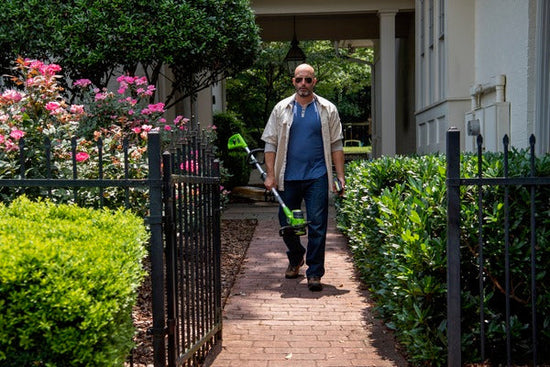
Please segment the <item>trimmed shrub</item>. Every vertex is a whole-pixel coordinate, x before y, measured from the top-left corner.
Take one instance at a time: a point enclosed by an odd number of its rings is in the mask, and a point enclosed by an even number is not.
[[[416,157],[386,157],[372,161],[354,161],[347,165],[347,196],[337,202],[339,228],[347,235],[358,268],[377,301],[377,308],[389,327],[393,329],[413,365],[434,365],[441,366],[446,364],[446,208],[445,157],[431,155]],[[495,364],[501,363],[505,353],[504,252],[503,187],[484,187],[485,289],[486,349],[488,358]],[[515,345],[514,358],[521,363],[528,359],[531,336],[529,249],[529,196],[526,187],[510,187],[511,284],[513,284],[511,334]],[[462,187],[461,221],[462,315],[463,361],[480,362],[478,231],[477,187]],[[539,345],[548,345],[550,337],[547,326],[550,322],[550,276],[548,272],[550,253],[547,234],[550,229],[549,187],[540,187],[537,196],[537,298]],[[485,177],[503,177],[502,154],[488,153],[484,155],[483,168]],[[515,151],[510,153],[509,176],[528,176],[528,159],[525,152]],[[461,176],[477,177],[477,156],[463,155]],[[546,156],[537,159],[537,168],[539,176],[548,176],[550,172],[550,158]],[[548,361],[550,354],[546,351],[538,356]]]
[[[0,205],[0,313],[0,366],[121,366],[133,345],[132,338],[134,334],[131,312],[136,300],[137,290],[144,275],[141,262],[146,254],[144,244],[148,236],[142,220],[130,212],[86,209],[71,205],[56,205],[50,202],[32,202],[24,197],[19,197],[10,206]]]

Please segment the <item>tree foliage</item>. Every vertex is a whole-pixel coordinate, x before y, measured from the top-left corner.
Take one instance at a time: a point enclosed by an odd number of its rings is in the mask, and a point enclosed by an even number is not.
[[[370,96],[371,70],[368,64],[372,62],[373,53],[371,49],[340,50],[338,55],[330,41],[307,41],[300,44],[307,56],[306,62],[310,64],[315,68],[318,81],[315,92],[337,104],[342,122],[356,122],[365,121],[370,115]],[[283,98],[292,94],[294,90],[291,81],[291,77],[285,67],[283,60],[289,48],[289,44],[282,42],[262,43],[262,48],[258,58],[252,67],[229,79],[227,85],[228,108],[240,116],[256,138],[258,138],[274,105]]]
[[[141,64],[150,84],[156,84],[161,77],[166,77],[173,87],[173,91],[167,98],[167,106],[178,100],[191,95],[213,83],[247,68],[252,64],[259,50],[259,34],[249,2],[245,0],[84,0],[4,0],[0,6],[0,67],[3,74],[8,71],[12,60],[19,56],[50,60],[64,65],[65,76],[72,79],[87,78],[99,86],[105,86],[116,69],[122,68],[132,75]],[[162,65],[169,65],[174,75],[163,75]]]

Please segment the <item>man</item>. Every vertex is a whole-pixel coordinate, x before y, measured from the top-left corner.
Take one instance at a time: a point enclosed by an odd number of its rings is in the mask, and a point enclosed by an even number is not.
[[[262,139],[265,143],[265,155],[266,177],[263,184],[269,190],[274,187],[278,188],[285,204],[291,209],[300,209],[304,200],[308,223],[308,235],[307,252],[300,242],[300,237],[292,233],[284,233],[283,238],[287,248],[289,264],[284,277],[291,279],[298,277],[300,268],[304,263],[304,254],[308,268],[306,272],[309,290],[314,291],[322,291],[321,277],[325,274],[325,247],[328,217],[329,187],[336,192],[336,187],[333,181],[332,165],[334,165],[337,179],[341,185],[340,196],[345,186],[344,171],[343,137],[341,124],[337,109],[331,102],[317,95],[313,91],[317,81],[313,67],[307,64],[301,64],[296,69],[292,80],[296,93],[278,103],[274,108],[263,132]],[[287,225],[284,213],[280,208],[279,219],[281,226]]]

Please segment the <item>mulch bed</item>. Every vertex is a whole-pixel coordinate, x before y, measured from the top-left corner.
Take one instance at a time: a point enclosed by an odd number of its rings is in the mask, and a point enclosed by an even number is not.
[[[240,220],[235,219],[221,221],[221,243],[222,251],[221,256],[222,304],[224,306],[240,269],[257,224],[257,220],[253,219]],[[153,355],[152,338],[146,331],[152,327],[152,314],[151,310],[152,304],[150,279],[146,277],[139,291],[137,304],[134,308],[133,313],[133,318],[137,331],[135,339],[136,346],[133,352],[133,365],[137,367],[145,367],[153,365]],[[147,258],[144,264],[146,270],[150,275],[150,265]]]

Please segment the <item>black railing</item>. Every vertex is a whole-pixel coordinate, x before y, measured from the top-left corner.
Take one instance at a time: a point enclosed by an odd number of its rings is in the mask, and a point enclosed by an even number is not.
[[[65,195],[81,205],[91,204],[79,199],[79,188],[98,188],[97,199],[90,205],[104,207],[104,190],[108,188],[121,188],[124,192],[124,206],[131,208],[130,189],[135,188],[146,190],[148,199],[146,221],[150,231],[150,246],[152,305],[152,327],[149,331],[153,340],[153,363],[155,367],[194,366],[202,365],[221,349],[221,331],[220,216],[219,167],[206,136],[197,129],[191,129],[180,134],[172,141],[170,151],[161,155],[161,140],[158,133],[149,133],[147,143],[148,176],[144,178],[132,178],[129,169],[128,154],[129,146],[127,141],[123,142],[123,179],[104,179],[103,146],[101,139],[97,142],[98,160],[98,179],[79,178],[77,160],[77,138],[71,140],[72,153],[71,178],[60,178],[51,157],[51,143],[47,138],[44,142],[44,164],[42,178],[27,178],[28,169],[37,168],[29,164],[24,139],[19,142],[19,178],[0,179],[0,194],[10,196],[6,190],[14,190],[23,193],[30,188],[35,188],[34,196],[57,196],[55,190],[72,190],[72,195]]]
[[[461,322],[463,318],[461,307],[461,223],[461,187],[466,186],[477,187],[478,229],[477,257],[479,274],[479,347],[481,362],[485,362],[487,357],[486,346],[488,342],[485,329],[486,317],[485,303],[486,259],[490,254],[484,252],[486,246],[483,205],[484,199],[484,188],[491,186],[499,186],[503,188],[503,237],[501,241],[504,247],[504,274],[505,344],[504,349],[506,353],[505,359],[508,366],[512,365],[514,345],[511,335],[512,308],[510,303],[512,291],[510,253],[511,244],[510,233],[510,188],[514,186],[524,187],[528,190],[530,206],[529,231],[529,250],[530,284],[529,297],[531,305],[531,341],[515,340],[516,343],[530,343],[528,349],[531,354],[531,363],[536,366],[539,359],[539,349],[537,323],[537,302],[536,285],[537,273],[536,254],[537,250],[536,235],[536,211],[535,202],[536,190],[545,185],[550,185],[550,177],[537,177],[534,152],[535,140],[534,136],[530,137],[529,166],[530,174],[526,177],[509,177],[509,139],[506,135],[503,140],[503,177],[484,177],[482,147],[483,139],[479,135],[477,139],[477,178],[461,178],[460,171],[460,132],[452,127],[447,133],[447,212],[448,216],[447,239],[447,314],[448,366],[462,366],[462,339]]]

